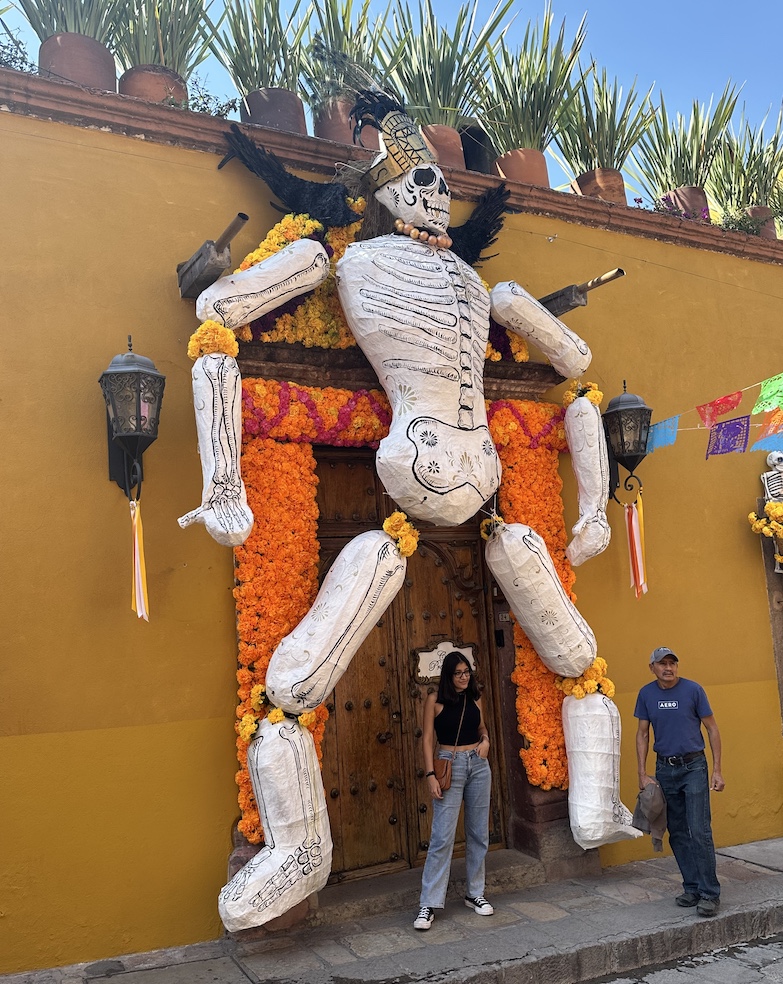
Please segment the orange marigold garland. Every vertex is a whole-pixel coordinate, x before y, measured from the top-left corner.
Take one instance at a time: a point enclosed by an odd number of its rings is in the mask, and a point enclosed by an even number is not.
[[[500,512],[506,521],[523,523],[532,527],[544,538],[561,581],[573,599],[574,573],[565,556],[566,532],[563,514],[562,483],[558,471],[558,454],[567,449],[563,426],[563,410],[553,405],[516,401],[499,401],[490,407],[490,429],[501,459],[503,471],[499,497]],[[568,787],[567,759],[562,726],[562,691],[557,688],[555,675],[544,666],[522,629],[514,625],[515,665],[511,680],[517,687],[516,707],[519,733],[525,738],[525,747],[519,751],[530,783],[544,789]]]
[[[315,462],[310,444],[279,443],[271,439],[256,438],[245,441],[241,463],[249,504],[257,518],[252,533],[242,546],[235,548],[235,596],[237,610],[238,662],[237,750],[240,768],[236,778],[242,815],[238,828],[251,843],[259,843],[263,835],[247,769],[247,748],[257,721],[266,714],[263,686],[269,661],[278,643],[302,620],[317,594],[319,545],[317,537],[317,519]],[[322,706],[303,722],[313,732],[319,754],[328,711]]]

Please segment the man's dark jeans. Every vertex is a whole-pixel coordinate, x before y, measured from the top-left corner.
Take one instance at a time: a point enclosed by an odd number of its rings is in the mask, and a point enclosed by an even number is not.
[[[684,890],[704,898],[720,898],[720,885],[717,878],[715,853],[711,825],[709,778],[706,756],[702,755],[691,761],[676,765],[670,765],[658,759],[656,767],[656,777],[665,796],[667,808],[667,822],[670,844],[682,876]]]

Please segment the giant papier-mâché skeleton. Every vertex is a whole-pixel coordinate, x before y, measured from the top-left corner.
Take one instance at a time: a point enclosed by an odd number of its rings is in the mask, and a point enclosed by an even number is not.
[[[483,369],[491,314],[501,325],[532,341],[564,376],[580,376],[591,362],[589,347],[514,281],[496,285],[489,293],[470,263],[479,258],[464,227],[449,229],[450,191],[416,124],[384,93],[363,92],[354,110],[358,133],[368,122],[382,133],[381,150],[367,172],[375,195],[396,220],[396,232],[350,245],[336,267],[337,285],[346,320],[384,388],[392,409],[391,428],[377,450],[377,471],[389,495],[411,518],[451,527],[471,519],[498,490],[502,467],[488,427],[483,388]],[[270,701],[292,717],[276,725],[263,721],[249,751],[249,770],[265,833],[265,846],[225,887],[218,902],[223,923],[231,931],[263,924],[325,885],[332,851],[327,812],[312,737],[293,718],[323,701],[404,581],[406,564],[391,536],[379,531],[358,536],[338,555],[305,619],[277,647],[269,665],[265,686]],[[496,521],[487,546],[487,563],[542,660],[554,673],[577,677],[597,653],[594,635],[563,590],[543,539],[530,527]],[[190,517],[202,520],[220,543],[242,542],[253,526],[238,471],[239,426],[236,415],[239,374],[233,358],[210,356],[225,362],[193,367],[199,440],[204,467],[204,503]],[[203,293],[196,304],[199,317],[237,328],[320,284],[331,272],[327,253],[318,242],[303,239],[246,271],[224,277]],[[593,523],[599,534],[578,546],[576,563],[602,550],[608,541],[605,446],[596,407],[572,413],[572,434],[580,445],[580,531]],[[339,185],[315,185],[328,193],[328,204],[317,205],[314,184],[292,176],[235,128],[228,138],[234,152],[289,206],[335,226],[356,220]],[[502,188],[486,196],[482,248],[494,241],[507,195]]]

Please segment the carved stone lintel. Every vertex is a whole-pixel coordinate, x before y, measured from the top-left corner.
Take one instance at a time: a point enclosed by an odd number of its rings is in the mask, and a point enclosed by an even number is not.
[[[245,342],[241,344],[237,361],[243,377],[284,380],[307,386],[319,387],[330,386],[355,391],[361,389],[381,389],[380,384],[374,371],[360,349],[326,350],[294,343]],[[485,397],[490,400],[506,399],[539,400],[546,392],[564,380],[550,365],[541,363],[487,362],[485,366]]]

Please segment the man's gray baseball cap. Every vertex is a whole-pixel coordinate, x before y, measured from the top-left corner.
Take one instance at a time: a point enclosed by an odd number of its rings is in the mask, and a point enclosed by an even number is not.
[[[650,657],[650,665],[660,662],[665,658],[670,657],[678,662],[678,658],[672,650],[666,647],[659,647],[653,651]]]

